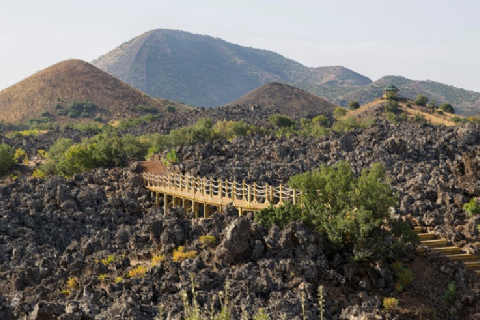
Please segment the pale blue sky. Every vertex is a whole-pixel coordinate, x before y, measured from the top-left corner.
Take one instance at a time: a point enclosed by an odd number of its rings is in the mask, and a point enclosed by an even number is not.
[[[429,79],[480,92],[480,0],[399,0],[395,1],[359,0],[245,0],[239,1],[217,0],[43,0],[0,0],[0,89],[5,88],[36,72],[64,59],[75,58],[90,61],[136,36],[153,29],[161,28],[182,30],[194,33],[211,35],[237,44],[274,51],[308,66],[316,67],[321,66],[342,65],[375,80],[384,75],[402,75],[408,78],[422,80]]]

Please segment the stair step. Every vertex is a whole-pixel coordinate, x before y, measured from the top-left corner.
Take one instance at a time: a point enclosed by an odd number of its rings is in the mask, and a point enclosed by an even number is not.
[[[480,268],[480,261],[471,261],[467,262],[464,262],[464,263],[467,267],[469,269],[473,269]]]
[[[414,232],[418,233],[422,233],[423,231],[423,227],[414,227]]]
[[[431,248],[431,250],[439,252],[445,254],[450,254],[461,253],[462,249],[458,247],[454,246],[449,246],[451,247],[441,247]]]
[[[448,242],[446,239],[438,239],[434,240],[428,240],[420,241],[420,245],[424,246],[433,247],[443,247],[447,246]]]
[[[434,240],[435,238],[435,234],[431,233],[421,233],[417,234],[419,238],[419,240],[423,241],[424,240]]]
[[[446,257],[452,260],[469,261],[478,260],[480,259],[480,255],[475,255],[467,253],[459,253],[461,254],[456,254],[446,255]]]

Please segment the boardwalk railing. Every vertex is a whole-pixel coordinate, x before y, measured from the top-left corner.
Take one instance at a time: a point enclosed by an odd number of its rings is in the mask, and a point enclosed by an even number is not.
[[[178,173],[167,173],[164,175],[159,175],[147,173],[142,173],[146,188],[159,193],[188,200],[221,207],[230,203],[241,210],[245,209],[253,211],[271,206],[279,206],[287,202],[298,203],[301,195],[297,190],[280,185],[276,187],[266,184],[262,185],[252,184],[246,184],[245,181],[240,182],[217,179],[186,175]]]

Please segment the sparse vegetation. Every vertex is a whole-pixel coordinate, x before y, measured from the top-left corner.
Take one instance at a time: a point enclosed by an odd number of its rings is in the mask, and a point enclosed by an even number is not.
[[[165,259],[165,256],[163,255],[156,255],[152,257],[151,262],[152,266],[156,266],[157,265]]]
[[[215,244],[217,240],[214,236],[208,235],[202,235],[204,236],[200,236],[199,239],[200,243],[205,244],[203,245],[211,246],[215,245]]]
[[[405,288],[413,282],[414,278],[413,274],[411,270],[403,266],[402,265],[401,263],[397,261],[392,264],[392,268],[395,274],[397,280],[396,283],[396,289],[399,293],[405,290]]]
[[[383,307],[387,310],[395,310],[398,306],[399,302],[397,298],[391,297],[387,298],[384,298],[383,301]]]
[[[455,281],[451,281],[447,286],[447,288],[444,294],[444,300],[449,303],[453,303],[455,301],[456,297],[457,290],[457,286]]]
[[[135,268],[131,269],[128,273],[128,277],[131,278],[136,278],[141,277],[141,278],[145,277],[147,270],[147,269],[145,266],[139,265]]]
[[[463,209],[470,215],[468,216],[472,216],[480,214],[480,207],[477,202],[476,198],[472,198],[469,202],[464,204],[463,207]]]
[[[197,253],[196,251],[185,251],[185,247],[183,246],[179,246],[175,251],[174,249],[173,257],[173,261],[175,262],[179,262],[183,261],[187,259],[193,259],[196,257]]]
[[[117,259],[116,255],[108,255],[106,258],[102,259],[101,260],[102,264],[105,264],[103,265],[108,266],[113,263],[117,261]]]

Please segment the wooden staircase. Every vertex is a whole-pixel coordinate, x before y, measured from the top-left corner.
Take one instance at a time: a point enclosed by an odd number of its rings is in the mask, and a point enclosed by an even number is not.
[[[420,245],[426,247],[430,248],[432,251],[436,251],[441,253],[451,260],[457,260],[461,261],[465,264],[468,269],[472,269],[480,276],[480,255],[476,255],[467,253],[463,253],[461,248],[454,246],[448,246],[448,241],[445,239],[437,239],[435,234],[426,232],[425,233],[423,227],[415,227],[414,231],[418,236],[420,241]],[[426,250],[421,247],[417,248],[417,252],[423,252]]]

